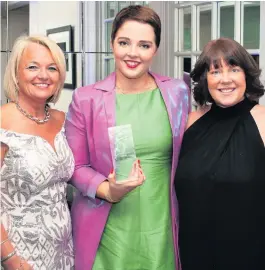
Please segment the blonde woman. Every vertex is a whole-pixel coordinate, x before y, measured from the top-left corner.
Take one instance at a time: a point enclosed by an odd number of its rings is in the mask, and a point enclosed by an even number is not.
[[[1,153],[1,263],[5,269],[71,269],[73,265],[73,251],[70,216],[66,201],[66,185],[73,172],[74,166],[73,156],[65,138],[64,131],[65,113],[49,108],[48,103],[57,101],[63,86],[65,77],[65,62],[63,52],[54,42],[44,36],[19,37],[14,46],[6,70],[4,80],[4,85],[7,97],[11,102],[1,107],[1,127],[0,131]]]

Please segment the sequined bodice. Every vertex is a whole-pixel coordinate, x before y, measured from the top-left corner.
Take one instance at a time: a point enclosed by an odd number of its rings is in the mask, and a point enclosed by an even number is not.
[[[17,206],[30,207],[35,207],[53,204],[65,198],[65,193],[66,183],[72,175],[74,165],[72,153],[67,144],[62,130],[56,135],[54,143],[56,152],[46,140],[38,136],[18,133],[1,129],[1,133],[2,141],[9,146],[9,150],[6,155],[4,161],[1,171],[1,183],[2,203],[8,208]]]
[[[54,144],[54,148],[42,137],[0,129],[0,141],[8,146],[8,151],[5,156],[1,170],[1,212],[2,222],[10,238],[18,253],[33,266],[34,269],[71,269],[73,262],[73,253],[71,223],[69,211],[66,201],[66,190],[67,182],[70,178],[74,170],[74,159],[71,151],[67,143],[64,133],[64,127],[55,135]]]

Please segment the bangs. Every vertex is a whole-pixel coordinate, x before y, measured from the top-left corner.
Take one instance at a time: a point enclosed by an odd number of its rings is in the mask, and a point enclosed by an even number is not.
[[[229,53],[228,55],[226,54],[220,54],[220,52],[218,56],[217,54],[209,55],[206,59],[206,67],[208,71],[213,67],[216,69],[220,68],[223,66],[223,62],[224,63],[230,66],[238,66],[242,68],[243,68],[240,60],[236,56]]]
[[[219,40],[219,42],[214,42],[214,40],[206,50],[205,57],[205,62],[207,70],[209,70],[212,66],[217,69],[218,68],[222,67],[222,62],[223,62],[230,66],[238,66],[244,69],[245,67],[244,60],[245,60],[236,43],[235,43],[231,40]]]
[[[261,73],[261,71],[251,55],[247,52],[245,48],[236,41],[228,38],[220,38],[220,39],[209,41],[205,46],[201,54],[196,62],[194,67],[190,74],[191,80],[192,78],[194,100],[201,106],[207,105],[208,102],[212,104],[213,99],[209,92],[207,78],[207,74],[211,68],[219,69],[224,65],[232,67],[236,66],[241,68],[245,72],[246,86],[246,96],[251,100],[258,100],[264,93],[264,87],[259,78]]]

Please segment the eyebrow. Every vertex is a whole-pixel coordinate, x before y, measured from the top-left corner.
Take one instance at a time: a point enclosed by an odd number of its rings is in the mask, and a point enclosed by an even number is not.
[[[143,40],[138,41],[141,43],[146,43],[153,44],[153,42],[151,41]],[[130,41],[130,39],[126,37],[119,37],[118,40],[123,39],[124,41],[124,39],[128,41]]]
[[[31,61],[31,62],[28,63],[31,64],[35,64],[39,65],[39,63],[35,61]],[[55,65],[57,64],[53,62],[48,64],[50,66],[51,65]]]

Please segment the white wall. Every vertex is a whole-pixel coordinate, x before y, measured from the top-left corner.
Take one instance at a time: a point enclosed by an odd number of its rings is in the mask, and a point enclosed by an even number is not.
[[[30,1],[30,34],[42,34],[46,35],[46,30],[60,27],[70,25],[74,28],[74,50],[80,52],[80,26],[81,28],[80,19],[80,2],[78,1]],[[72,98],[73,90],[67,89],[63,89],[59,101],[55,104],[55,108],[67,112],[70,103]],[[76,84],[79,88],[82,84],[82,75],[81,54],[76,54]]]

